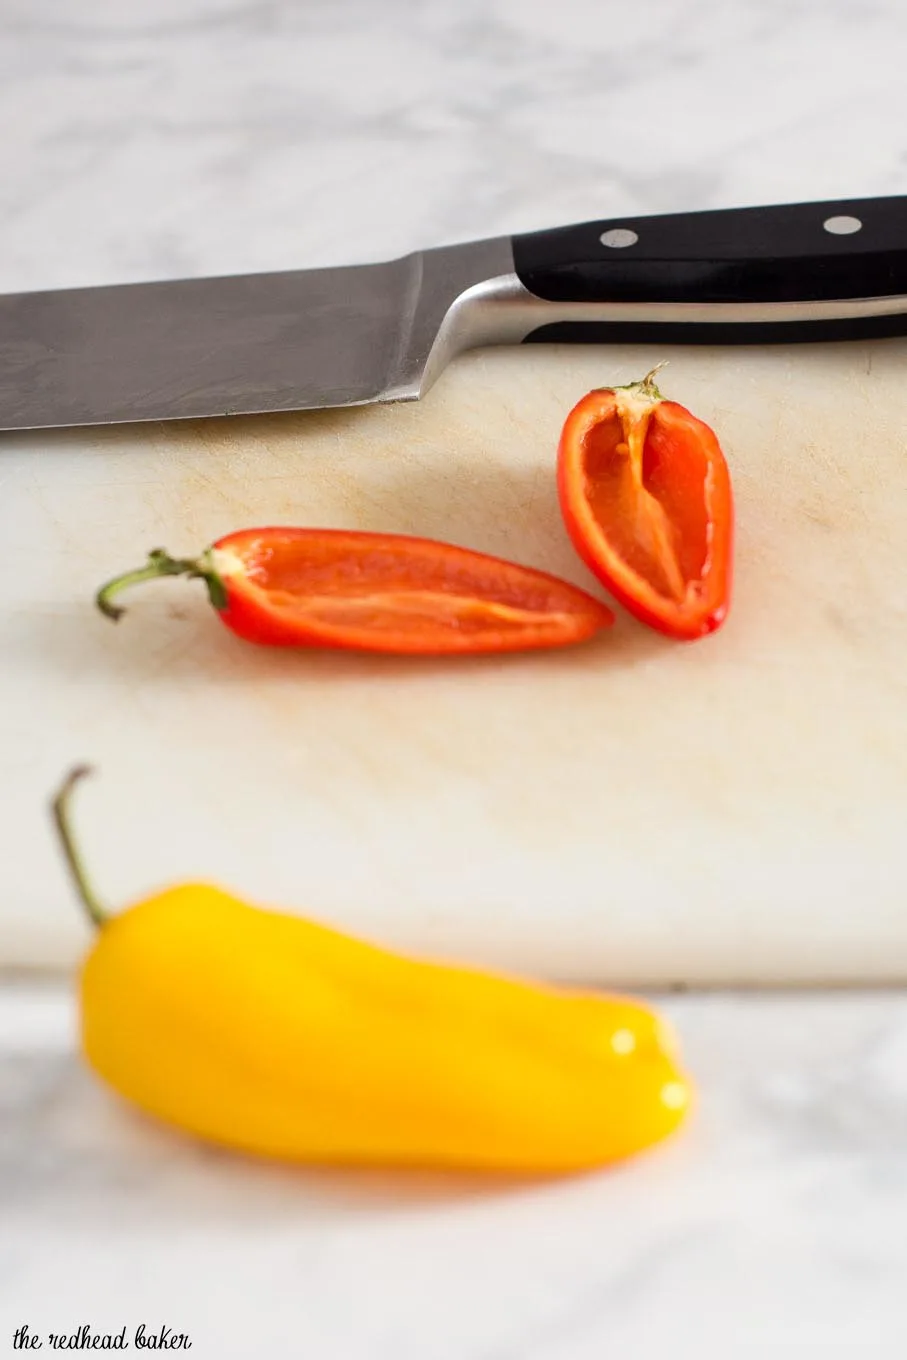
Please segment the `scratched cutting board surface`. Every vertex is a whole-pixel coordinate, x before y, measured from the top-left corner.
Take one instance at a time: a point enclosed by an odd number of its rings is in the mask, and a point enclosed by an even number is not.
[[[569,979],[651,983],[907,978],[907,343],[731,350],[510,349],[463,356],[420,404],[279,417],[7,436],[0,443],[3,574],[0,697],[4,840],[0,962],[15,966],[70,966],[88,938],[53,849],[45,800],[66,766],[85,758],[100,767],[76,807],[82,842],[101,893],[117,904],[181,877],[210,877],[251,898],[308,912],[396,945]],[[183,555],[242,525],[293,523],[421,533],[517,559],[596,587],[570,549],[555,503],[554,452],[564,414],[588,387],[630,380],[667,356],[663,388],[716,427],[732,467],[738,510],[735,601],[720,634],[690,646],[665,642],[625,617],[595,643],[559,653],[447,662],[264,651],[235,640],[216,621],[197,582],[169,581],[136,590],[118,627],[93,612],[92,589],[158,545]]]

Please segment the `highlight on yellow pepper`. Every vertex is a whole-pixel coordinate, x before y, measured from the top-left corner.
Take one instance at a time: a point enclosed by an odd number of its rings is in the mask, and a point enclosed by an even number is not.
[[[80,766],[67,776],[53,802],[55,822],[72,879],[98,934],[81,967],[79,991],[83,1056],[105,1083],[141,1110],[201,1139],[268,1158],[324,1164],[560,1174],[601,1166],[640,1152],[674,1132],[688,1111],[691,1092],[666,1026],[653,1010],[629,998],[570,990],[449,964],[404,957],[310,920],[257,907],[203,882],[175,886],[110,915],[90,888],[72,832],[69,812],[71,791],[89,770]]]

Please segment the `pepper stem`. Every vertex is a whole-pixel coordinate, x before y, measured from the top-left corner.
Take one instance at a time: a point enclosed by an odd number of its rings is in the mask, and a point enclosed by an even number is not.
[[[662,394],[654,382],[655,377],[669,362],[666,360],[659,363],[646,374],[643,379],[636,383],[630,384],[629,387],[638,391],[644,396],[654,401],[659,401],[663,400]]]
[[[59,842],[72,880],[79,898],[89,918],[96,928],[102,928],[110,918],[110,912],[102,905],[89,880],[71,827],[70,808],[71,796],[76,785],[93,772],[90,766],[82,765],[73,768],[64,779],[51,804],[51,810]]]
[[[225,609],[227,601],[224,586],[212,563],[209,551],[196,559],[180,559],[172,557],[164,549],[155,549],[149,553],[148,563],[143,567],[122,574],[109,581],[98,590],[95,599],[98,609],[108,618],[118,621],[126,611],[120,606],[113,603],[113,598],[123,590],[145,581],[168,576],[183,576],[205,580],[211,601],[215,609]]]
[[[655,376],[670,362],[666,360],[658,364],[646,374],[644,378],[631,383],[601,390],[608,391],[626,391],[636,393],[655,402],[665,400],[654,382]]]
[[[641,386],[645,389],[649,389],[657,392],[654,382],[655,376],[666,367],[669,361],[665,359],[653,367],[645,376],[641,382]]]

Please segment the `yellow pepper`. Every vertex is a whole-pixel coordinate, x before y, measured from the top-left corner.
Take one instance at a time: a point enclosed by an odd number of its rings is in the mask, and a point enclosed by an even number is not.
[[[202,1139],[269,1157],[304,1162],[563,1173],[604,1164],[638,1152],[674,1131],[688,1109],[689,1091],[665,1026],[651,1010],[633,1000],[538,985],[473,969],[405,958],[311,921],[251,906],[208,884],[182,884],[108,916],[89,887],[69,826],[69,794],[86,769],[70,773],[52,805],[62,845],[83,903],[100,930],[82,968],[79,988],[83,1054],[100,1078],[141,1109]]]

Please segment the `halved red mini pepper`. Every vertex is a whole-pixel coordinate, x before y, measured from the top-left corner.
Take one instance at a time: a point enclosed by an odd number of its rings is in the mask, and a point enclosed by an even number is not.
[[[558,455],[558,489],[564,520],[577,552],[613,596],[638,619],[669,636],[690,641],[715,630],[724,621],[729,605],[732,573],[733,501],[728,467],[714,431],[679,404],[664,400],[654,383],[654,371],[639,383],[590,391],[571,411],[562,430]]]
[[[547,573],[453,545],[408,536],[322,529],[269,527],[242,530],[220,539],[195,559],[176,559],[159,549],[151,553],[147,565],[113,579],[98,592],[95,602],[107,616],[116,619],[124,612],[112,601],[120,591],[139,582],[172,574],[203,579],[222,622],[243,639],[270,646],[335,648],[428,655],[497,652],[556,647],[581,641],[614,622],[612,611],[584,591]]]

